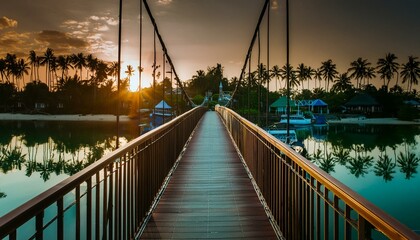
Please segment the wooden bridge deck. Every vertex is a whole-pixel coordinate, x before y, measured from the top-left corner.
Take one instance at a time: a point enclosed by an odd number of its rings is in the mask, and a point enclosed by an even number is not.
[[[277,239],[274,231],[260,201],[244,168],[229,136],[216,112],[207,112],[203,117],[192,139],[148,223],[141,237],[142,239],[159,238],[169,239],[206,238],[220,238]]]

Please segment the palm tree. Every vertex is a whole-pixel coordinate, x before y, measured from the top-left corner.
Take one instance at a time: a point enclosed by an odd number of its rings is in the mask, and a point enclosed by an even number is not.
[[[134,72],[134,71],[133,67],[131,65],[127,65],[127,70],[124,72],[127,74],[128,82],[129,87],[130,85],[131,76],[132,76]]]
[[[308,91],[309,89],[309,85],[310,81],[314,78],[312,77],[315,76],[317,72],[316,70],[309,66],[306,69],[306,78],[308,82]],[[316,82],[315,83],[316,85]]]
[[[413,84],[417,85],[418,84],[418,80],[420,77],[420,63],[418,60],[417,62],[417,57],[409,56],[409,59],[407,63],[402,65],[402,68],[401,75],[403,79],[402,83],[408,82],[407,83],[407,91],[411,93],[412,86]]]
[[[315,80],[315,89],[317,88],[316,85],[316,80],[320,81],[319,82],[319,88],[321,88],[322,74],[321,69],[319,68],[317,69],[316,69],[314,74]]]
[[[358,176],[363,176],[366,174],[367,174],[369,168],[372,164],[373,158],[372,156],[361,156],[359,155],[355,158],[351,158],[349,162],[349,166],[346,167],[350,170],[350,173],[355,175],[356,178],[360,177]]]
[[[376,163],[374,167],[375,170],[374,171],[376,176],[381,176],[384,178],[385,182],[389,181],[393,179],[393,176],[392,176],[395,172],[394,167],[395,169],[396,165],[388,155],[382,155],[384,156],[379,156],[379,160]]]
[[[98,59],[93,57],[93,55],[92,54],[88,54],[85,58],[87,70],[86,77],[87,81],[89,78],[89,71],[93,72],[98,62]]]
[[[278,89],[277,82],[277,80],[278,82],[281,76],[281,70],[279,66],[278,65],[274,65],[271,70],[270,72],[271,72],[270,76],[276,78],[275,87],[277,92],[280,87],[281,89],[281,83],[280,81],[279,87]]]
[[[77,54],[73,54],[72,57],[72,61],[75,68],[80,70],[80,78],[82,81],[82,70],[86,65],[86,59],[83,53],[79,53]],[[77,75],[77,70],[76,73]]]
[[[332,153],[337,162],[341,164],[342,165],[346,165],[346,164],[350,159],[350,150],[346,149],[342,147],[334,146],[333,149],[333,153]]]
[[[300,63],[297,68],[296,71],[296,76],[299,81],[299,86],[301,82],[302,84],[302,90],[304,85],[305,84],[303,84],[307,77],[305,76],[307,76],[306,71],[306,66],[302,63]]]
[[[29,63],[31,66],[30,81],[37,79],[37,73],[36,68],[37,70],[37,66],[39,63],[39,58],[37,56],[35,51],[33,50],[31,50],[28,57]]]
[[[376,78],[375,69],[374,67],[368,67],[366,72],[365,75],[365,79],[367,79],[367,85],[370,85],[370,80],[374,78],[375,76]]]
[[[323,62],[322,61],[322,65],[320,68],[321,73],[323,78],[326,82],[326,91],[328,91],[329,87],[329,82],[333,81],[336,76],[338,73],[336,69],[336,64],[333,63],[331,59],[328,60]]]
[[[420,160],[415,154],[407,150],[406,149],[406,153],[400,152],[400,153],[397,159],[398,166],[401,168],[400,171],[405,174],[406,179],[410,179],[417,171],[417,168],[419,164]]]
[[[46,83],[50,89],[51,81],[51,63],[54,56],[53,50],[51,48],[47,48],[46,52],[45,52],[43,57],[41,61],[40,62],[41,65],[45,65],[46,69]]]
[[[383,85],[388,89],[389,83],[390,81],[394,76],[395,73],[397,76],[397,80],[396,85],[398,85],[398,75],[399,63],[396,62],[397,57],[393,54],[391,53],[387,53],[385,57],[386,58],[382,58],[378,59],[377,66],[377,70],[380,75],[380,78],[383,79],[384,83]],[[385,80],[387,80],[387,82],[385,85]]]
[[[5,59],[1,58],[0,59],[0,70],[1,82],[5,81],[4,80],[5,75],[6,77],[7,65]]]
[[[350,77],[347,76],[347,73],[342,73],[344,74],[340,74],[334,81],[334,84],[331,89],[332,92],[346,92],[346,91],[351,89],[352,87],[351,80],[350,82]]]
[[[116,81],[117,78],[119,65],[118,62],[112,62],[108,68],[108,74],[114,77],[114,81]]]
[[[370,78],[374,77],[374,73],[372,72],[374,69],[370,67],[368,67],[372,64],[366,60],[368,59],[363,59],[359,57],[357,60],[350,63],[351,67],[347,71],[352,74],[348,77],[356,79],[356,86],[357,88],[361,88],[362,81],[366,78],[372,79]],[[363,82],[363,85],[365,85],[365,82]]]
[[[293,69],[293,65],[292,67],[289,63],[289,65],[284,65],[281,70],[281,78],[286,81],[287,81],[287,76],[289,73],[289,86],[292,88],[299,85],[299,82],[297,78],[296,73]]]
[[[325,156],[325,158],[321,158],[321,160],[319,162],[319,167],[323,170],[328,173],[334,172],[336,170],[334,169],[337,162],[335,158],[333,157],[331,153],[327,153]]]
[[[14,84],[16,70],[17,60],[17,58],[15,54],[13,54],[7,53],[5,60],[6,66],[6,81],[7,81],[11,80],[9,78],[11,74],[12,76],[12,81]]]
[[[58,66],[57,61],[57,57],[53,56],[51,59],[50,64],[50,66],[51,84],[50,82],[51,86],[52,87],[56,87],[57,77],[57,72]]]
[[[29,64],[23,60],[25,59],[20,59],[17,61],[16,70],[16,77],[17,83],[19,79],[22,79],[23,83],[22,88],[25,84],[24,75],[29,73],[28,72],[28,70],[31,68],[27,65]],[[19,89],[19,86],[18,87]]]
[[[58,68],[62,70],[61,79],[68,76],[68,70],[74,67],[71,64],[71,59],[68,55],[66,56],[60,55],[57,60],[57,64]]]

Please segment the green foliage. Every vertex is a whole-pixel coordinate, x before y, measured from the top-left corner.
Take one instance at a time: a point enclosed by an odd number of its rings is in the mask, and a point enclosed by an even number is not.
[[[209,101],[208,106],[209,109],[214,110],[216,105],[219,103],[216,101]]]
[[[192,100],[195,104],[200,105],[204,100],[204,96],[200,95],[195,95],[197,96],[194,96]]]
[[[398,119],[402,120],[411,121],[415,119],[419,118],[419,111],[415,108],[411,106],[404,104],[399,108],[398,115]]]
[[[17,92],[16,88],[13,83],[8,82],[4,82],[6,83],[0,83],[0,111],[4,111],[4,112],[8,111],[10,104],[11,106],[15,98]]]

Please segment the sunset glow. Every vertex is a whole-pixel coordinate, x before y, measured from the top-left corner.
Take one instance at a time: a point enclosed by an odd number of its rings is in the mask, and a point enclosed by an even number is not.
[[[363,3],[363,7],[352,1],[345,2],[329,0],[316,1],[304,0],[290,5],[291,19],[291,63],[294,67],[301,63],[317,68],[327,59],[332,59],[337,65],[338,72],[345,72],[349,67],[350,62],[361,56],[374,64],[389,51],[398,57],[398,63],[405,63],[409,55],[420,56],[420,40],[419,31],[414,31],[420,24],[419,1],[409,0],[404,2],[375,0]],[[24,0],[20,1],[10,1],[3,5],[0,11],[0,56],[4,57],[8,53],[16,54],[18,58],[27,59],[29,51],[33,50],[41,57],[47,48],[53,49],[55,56],[78,53],[91,54],[98,58],[107,62],[117,61],[118,26],[118,2],[112,0],[94,1],[77,0],[69,2],[46,0],[41,5],[35,1]],[[199,70],[204,70],[219,63],[224,67],[224,74],[228,79],[239,76],[250,40],[263,0],[248,1],[240,0],[219,1],[213,0],[191,5],[191,1],[150,1],[150,6],[157,18],[157,24],[182,82],[190,79]],[[122,48],[122,58],[137,69],[139,58],[139,1],[125,1],[123,7]],[[270,20],[270,65],[284,66],[285,62],[285,46],[284,1],[272,0]],[[147,14],[143,13],[142,64],[145,69],[143,85],[150,86],[154,51],[153,29]],[[251,61],[256,65],[258,55],[263,63],[267,63],[267,26],[266,19],[262,20],[260,53],[255,45]],[[162,46],[156,41],[157,64],[162,65]],[[138,89],[138,73],[133,73],[130,90]],[[372,82],[377,85],[382,83],[377,76]],[[38,14],[29,16],[27,8]],[[122,69],[121,77],[125,78],[125,65]],[[41,78],[45,71],[40,71]]]

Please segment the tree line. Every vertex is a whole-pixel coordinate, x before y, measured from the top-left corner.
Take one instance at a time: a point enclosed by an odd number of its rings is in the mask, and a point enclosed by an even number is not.
[[[355,94],[362,91],[366,91],[381,99],[388,95],[397,96],[399,100],[419,98],[419,94],[415,88],[420,78],[420,63],[417,57],[409,56],[407,62],[399,63],[396,55],[388,52],[384,57],[377,60],[376,65],[361,57],[351,62],[346,72],[339,74],[336,64],[330,59],[322,62],[318,69],[301,63],[295,68],[291,65],[280,67],[276,64],[269,69],[263,63],[259,63],[255,70],[245,73],[235,100],[237,109],[256,110],[263,111],[281,95],[286,95],[286,81],[288,74],[292,98],[299,99],[320,98],[327,102],[333,109],[337,108]],[[118,62],[106,62],[95,57],[91,54],[86,55],[82,53],[55,56],[53,49],[47,48],[43,54],[39,55],[34,51],[30,51],[27,58],[18,58],[13,54],[6,54],[5,58],[0,58],[0,111],[11,111],[16,108],[16,102],[21,101],[27,109],[33,109],[35,102],[42,101],[62,104],[63,108],[51,107],[48,111],[52,113],[115,113],[117,98],[116,90],[118,69]],[[136,70],[133,66],[129,65],[125,71],[127,77],[121,80],[119,98],[122,99],[123,113],[127,113],[139,107],[136,99],[142,100],[140,108],[150,108],[164,97],[171,105],[182,104],[182,100],[175,101],[173,97],[168,97],[172,85],[167,78],[159,84],[143,90],[140,99],[129,91],[130,78]],[[223,76],[223,67],[219,63],[214,67],[208,67],[207,71],[200,70],[186,82],[184,87],[189,95],[199,104],[208,90],[214,94],[213,100],[217,99],[219,85],[221,81],[224,91],[232,91],[238,83],[238,78],[234,77],[229,80]],[[160,79],[159,66],[153,66],[153,79]],[[40,71],[45,71],[45,79],[40,80]],[[378,77],[381,82],[373,84],[372,80]],[[268,88],[268,83],[275,86],[273,90]],[[395,107],[401,103],[397,101],[391,104]],[[74,75],[70,75],[69,71],[73,69]],[[374,85],[382,85],[378,90]],[[396,83],[390,88],[393,79]],[[136,71],[143,71],[138,66]],[[25,76],[30,78],[26,83]],[[389,101],[383,104],[388,105]]]
[[[19,58],[14,54],[7,53],[4,58],[0,58],[0,112],[25,112],[44,111],[48,113],[104,113],[115,114],[119,99],[121,114],[135,113],[138,108],[151,108],[162,99],[163,91],[169,92],[168,84],[169,78],[154,85],[153,89],[150,87],[142,89],[141,99],[136,94],[129,91],[130,79],[136,71],[132,65],[128,65],[125,71],[126,77],[120,80],[119,94],[117,91],[118,62],[106,62],[95,57],[91,54],[86,55],[82,53],[56,56],[51,48],[47,48],[43,54],[39,55],[33,50],[29,52],[27,59]],[[165,96],[165,100],[170,101],[173,105],[178,104],[176,98]],[[161,76],[157,66],[153,72],[157,82]],[[35,103],[46,103],[47,107],[40,109]],[[41,80],[40,71],[45,71],[45,78]],[[139,107],[139,99],[143,101]],[[181,106],[181,100],[177,100]],[[141,72],[140,67],[136,70]]]

